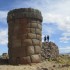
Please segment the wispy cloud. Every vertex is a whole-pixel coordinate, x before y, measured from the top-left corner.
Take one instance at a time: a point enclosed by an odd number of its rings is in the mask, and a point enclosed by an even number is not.
[[[62,33],[62,37],[60,37],[60,42],[67,43],[69,43],[70,41],[70,32],[64,32],[66,33]]]
[[[41,32],[45,35],[49,35],[50,37],[53,33],[54,35],[54,29],[48,26],[43,26],[42,29],[43,31]]]
[[[0,46],[1,44],[6,45],[8,42],[8,33],[7,29],[1,29],[0,32]]]
[[[0,22],[5,23],[6,23],[7,19],[6,21],[7,16],[7,12],[9,11],[1,11],[0,9]]]
[[[57,25],[58,29],[61,30],[69,32],[70,28],[70,16],[66,16],[58,14],[47,13],[45,17],[45,20],[43,21]]]
[[[64,46],[59,48],[61,54],[62,53],[70,53],[70,46]]]
[[[60,40],[60,42],[65,43],[69,43],[70,39],[70,38],[66,37],[61,37]]]
[[[7,32],[8,32],[7,28],[5,28],[1,27],[0,30],[0,45],[6,45],[8,41],[8,37]],[[7,16],[7,11],[1,11],[0,9],[0,25],[5,24],[7,22],[7,18],[6,20]]]

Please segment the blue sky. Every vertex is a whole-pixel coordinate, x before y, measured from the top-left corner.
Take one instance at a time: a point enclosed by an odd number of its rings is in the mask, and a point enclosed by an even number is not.
[[[43,38],[45,35],[49,35],[50,37],[50,41],[52,41],[56,43],[59,48],[60,53],[66,53],[70,52],[70,0],[0,0],[0,54],[5,53],[3,52],[8,52],[7,44],[8,42],[8,27],[7,22],[6,18],[7,20],[7,15],[8,11],[9,11],[16,8],[26,8],[30,7],[32,8],[39,9],[41,12],[43,17],[42,28],[42,40],[43,42]]]

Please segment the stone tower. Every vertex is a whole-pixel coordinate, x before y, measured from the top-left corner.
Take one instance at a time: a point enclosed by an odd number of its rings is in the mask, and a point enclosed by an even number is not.
[[[41,61],[41,48],[42,44],[41,39],[42,23],[42,16],[40,11],[36,9],[28,8],[19,8],[21,9],[16,9],[12,10],[9,12],[8,13],[7,19],[8,25],[8,48],[9,60],[10,64],[24,64],[33,63],[37,63]]]

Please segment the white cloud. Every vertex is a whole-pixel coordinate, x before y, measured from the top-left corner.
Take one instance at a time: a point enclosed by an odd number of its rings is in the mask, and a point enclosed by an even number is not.
[[[70,37],[70,33],[68,33],[64,32],[66,33],[61,34],[66,37]]]
[[[60,40],[60,42],[67,43],[69,43],[70,39],[70,38],[65,37],[61,37]]]
[[[59,49],[61,54],[62,53],[69,53],[70,51],[70,46],[66,46],[64,47],[60,47]]]
[[[55,30],[52,28],[47,26],[43,27],[45,26],[41,27],[43,28],[42,33],[42,43],[44,41],[44,37],[48,35],[49,35],[50,39],[52,35],[55,34]],[[55,42],[53,40],[50,41]]]
[[[7,19],[6,21],[7,15],[7,11],[1,11],[0,9],[0,22],[2,22],[6,23]]]
[[[70,16],[66,16],[58,14],[47,13],[45,16],[44,21],[50,23],[57,25],[58,29],[61,30],[69,32],[70,28]]]
[[[54,34],[54,29],[50,27],[46,26],[45,28],[43,25],[43,31],[41,32],[45,35],[47,35],[52,36],[50,35]]]
[[[67,43],[69,43],[70,39],[70,33],[68,32],[64,32],[66,33],[62,33],[62,37],[60,37],[60,42]]]
[[[1,29],[0,32],[0,44],[3,44],[4,45],[8,43],[8,34],[6,33],[8,33],[7,29]]]
[[[52,36],[50,35],[54,34],[54,30],[52,28],[48,27],[47,27],[46,31],[47,35]]]

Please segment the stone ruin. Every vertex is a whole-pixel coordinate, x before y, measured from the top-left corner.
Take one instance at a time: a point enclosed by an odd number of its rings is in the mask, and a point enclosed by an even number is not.
[[[25,64],[38,63],[42,60],[42,56],[44,58],[54,58],[58,56],[59,55],[59,51],[57,45],[55,43],[51,42],[43,42],[42,44],[42,36],[41,38],[42,34],[41,32],[42,30],[42,21],[43,19],[40,11],[36,9],[28,8],[22,8],[18,9],[15,9],[8,12],[7,20],[8,24],[8,46],[9,62],[11,64]]]
[[[8,13],[7,19],[8,25],[8,47],[9,61],[10,64],[26,64],[33,63],[37,63],[41,61],[41,50],[42,44],[41,39],[42,41],[41,37],[42,33],[41,34],[42,28],[42,19],[43,19],[40,11],[36,9],[28,8],[19,8],[21,9],[16,9],[12,10],[9,12]]]

